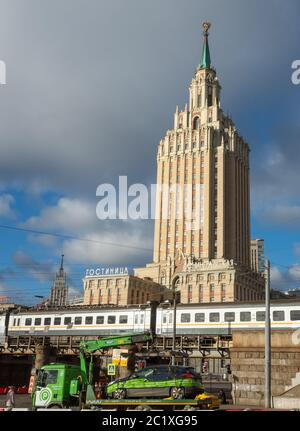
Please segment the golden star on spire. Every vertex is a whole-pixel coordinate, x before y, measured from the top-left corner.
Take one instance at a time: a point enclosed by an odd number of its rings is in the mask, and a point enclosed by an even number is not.
[[[202,26],[204,30],[204,35],[208,35],[208,31],[211,26],[211,23],[209,22],[203,22]]]

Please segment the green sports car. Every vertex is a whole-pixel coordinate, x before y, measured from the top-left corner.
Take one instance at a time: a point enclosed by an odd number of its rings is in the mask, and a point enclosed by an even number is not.
[[[190,398],[194,397],[198,394],[203,393],[203,388],[201,375],[197,374],[194,369],[190,367],[161,365],[163,366],[158,366],[148,367],[141,370],[126,378],[116,380],[108,384],[106,389],[107,397],[117,399],[144,397],[152,398],[159,397],[171,397],[175,399]]]

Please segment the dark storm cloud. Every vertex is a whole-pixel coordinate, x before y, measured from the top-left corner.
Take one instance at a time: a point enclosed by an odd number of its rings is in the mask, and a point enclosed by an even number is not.
[[[202,41],[200,23],[207,18],[213,22],[210,39],[213,63],[217,68],[224,89],[223,107],[237,117],[241,110],[247,112],[247,106],[267,99],[275,85],[277,98],[283,96],[280,83],[289,78],[290,62],[295,58],[298,39],[297,12],[299,8],[297,2],[291,1],[284,5],[281,1],[197,1],[182,2],[177,0],[151,1],[130,0],[96,1],[57,0],[47,1],[30,0],[24,1],[10,0],[1,2],[0,29],[0,56],[7,64],[7,85],[1,88],[0,99],[2,116],[0,124],[1,136],[1,151],[0,166],[2,183],[36,191],[51,189],[93,198],[97,184],[105,181],[114,182],[119,174],[129,174],[132,181],[150,182],[155,180],[155,159],[156,145],[167,129],[172,127],[172,119],[176,104],[183,106],[187,99],[187,88],[200,56]]]
[[[199,62],[202,45],[201,21],[209,20],[213,23],[210,33],[211,56],[222,86],[222,108],[231,114],[240,132],[249,143],[252,151],[251,171],[253,207],[260,220],[288,219],[294,225],[297,218],[296,210],[300,205],[295,184],[299,184],[298,118],[295,112],[299,102],[299,89],[290,82],[291,62],[300,57],[299,1],[253,0],[202,1],[198,0],[106,0],[1,0],[0,19],[0,59],[7,63],[7,85],[0,87],[0,191],[7,196],[16,190],[38,194],[50,190],[64,196],[68,208],[81,207],[70,215],[59,199],[54,204],[47,201],[37,209],[32,200],[23,218],[24,226],[113,242],[117,241],[136,247],[152,247],[153,222],[100,222],[95,218],[96,188],[102,182],[116,183],[119,175],[129,175],[129,182],[155,183],[156,148],[159,141],[173,125],[173,114],[177,104],[182,108],[188,100],[188,86]],[[102,262],[122,262],[138,266],[150,261],[151,252],[97,245],[76,241],[64,241],[63,246],[45,237],[39,237],[40,243],[57,255],[62,250],[75,261]],[[15,203],[2,200],[2,213],[13,215],[19,200],[15,197]],[[37,261],[26,263],[33,277]],[[277,127],[285,122],[288,117],[290,126],[287,131]],[[15,256],[17,264],[29,257],[25,254]],[[277,212],[271,211],[276,203]]]

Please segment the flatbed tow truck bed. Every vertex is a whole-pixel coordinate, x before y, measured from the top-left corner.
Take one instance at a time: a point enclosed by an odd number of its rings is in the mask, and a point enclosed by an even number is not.
[[[111,409],[118,410],[122,411],[130,409],[147,409],[147,407],[155,409],[170,411],[187,409],[191,408],[197,410],[211,410],[208,400],[190,399],[162,399],[164,400],[156,399],[131,399],[115,400],[101,399],[99,400],[94,400],[86,403],[86,408],[95,410],[104,409]]]

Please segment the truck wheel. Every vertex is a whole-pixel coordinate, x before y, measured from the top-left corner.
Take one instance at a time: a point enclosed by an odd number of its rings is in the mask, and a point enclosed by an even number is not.
[[[59,409],[57,408],[61,409],[63,407],[59,404],[52,404],[47,408],[50,409]]]
[[[116,399],[125,399],[126,397],[126,390],[124,389],[117,389],[113,394],[113,398]]]
[[[185,391],[184,388],[180,387],[173,387],[170,392],[170,396],[175,399],[183,399],[185,395]]]

